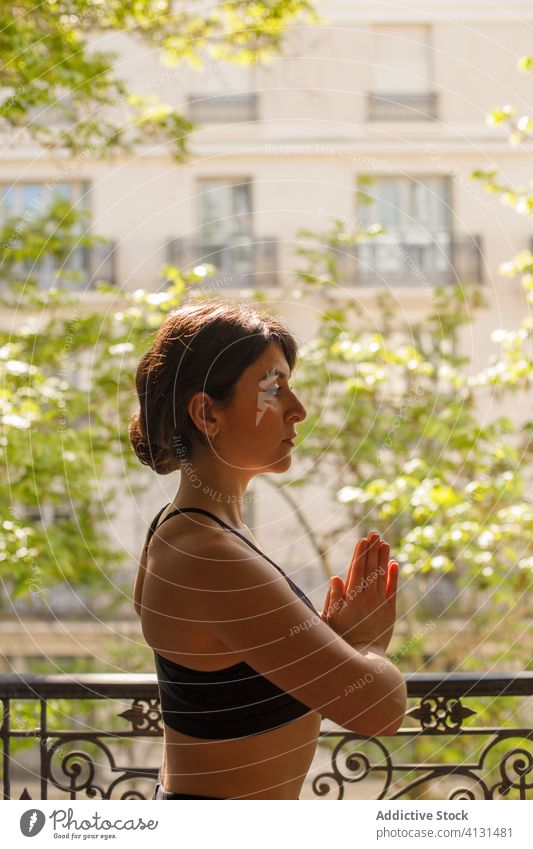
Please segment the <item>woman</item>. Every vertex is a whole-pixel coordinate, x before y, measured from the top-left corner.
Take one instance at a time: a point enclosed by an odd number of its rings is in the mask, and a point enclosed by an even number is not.
[[[141,618],[143,635],[154,652],[164,726],[164,758],[154,799],[297,799],[315,753],[322,715],[347,729],[368,736],[396,733],[405,712],[406,690],[402,675],[384,655],[393,632],[398,565],[389,559],[389,547],[374,532],[357,543],[345,584],[339,576],[332,578],[321,615],[284,571],[263,553],[241,516],[247,485],[258,474],[285,472],[290,466],[296,426],[307,414],[288,381],[296,363],[296,342],[282,323],[247,306],[211,302],[181,307],[165,319],[149,352],[140,360],[136,381],[140,410],[132,418],[129,437],[140,460],[162,475],[181,468],[180,486],[174,500],[157,515],[149,530],[135,585],[135,609]]]

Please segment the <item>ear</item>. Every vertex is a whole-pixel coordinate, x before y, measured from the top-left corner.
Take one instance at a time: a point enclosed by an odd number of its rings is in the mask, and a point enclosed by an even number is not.
[[[193,422],[198,429],[208,437],[212,439],[216,436],[219,430],[221,421],[221,414],[215,401],[205,392],[196,392],[190,399],[187,406],[188,412]]]

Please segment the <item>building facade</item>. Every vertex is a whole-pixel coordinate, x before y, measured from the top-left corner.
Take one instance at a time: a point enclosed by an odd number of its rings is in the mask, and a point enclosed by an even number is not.
[[[436,3],[429,1],[403,7],[363,2],[323,3],[324,24],[291,30],[282,55],[264,65],[232,66],[207,59],[202,71],[184,65],[169,70],[127,37],[94,37],[95,45],[118,50],[117,69],[139,95],[153,92],[182,111],[197,125],[189,140],[190,159],[178,165],[165,147],[144,148],[134,156],[112,160],[51,158],[19,138],[6,139],[0,160],[1,214],[23,213],[36,198],[60,194],[89,208],[94,232],[111,240],[107,248],[74,257],[72,263],[85,272],[79,295],[87,304],[99,300],[92,287],[99,277],[112,281],[119,291],[165,288],[159,270],[168,262],[188,269],[212,263],[218,269],[211,283],[222,297],[238,298],[241,289],[266,288],[272,303],[302,342],[313,334],[314,311],[291,296],[299,261],[294,251],[303,244],[302,228],[322,234],[334,217],[344,220],[348,231],[382,224],[384,235],[363,241],[341,258],[346,268],[345,286],[335,296],[359,298],[370,317],[377,294],[389,290],[409,320],[419,320],[431,306],[435,284],[467,279],[481,282],[489,305],[464,332],[463,344],[475,370],[496,350],[489,334],[495,327],[517,328],[528,307],[520,282],[500,276],[499,265],[530,245],[529,219],[506,207],[469,178],[473,169],[499,168],[504,181],[523,186],[530,180],[531,144],[508,145],[506,128],[486,124],[487,111],[510,101],[526,114],[531,103],[531,78],[518,73],[516,60],[529,51],[533,8],[527,2],[513,2],[499,9],[485,2]],[[296,576],[317,604],[324,595],[322,578],[307,540],[267,484],[259,480],[248,516],[258,538],[268,547],[270,523],[284,523],[285,535],[267,552]],[[149,521],[161,504],[173,497],[179,481],[174,475],[151,481],[140,499],[125,496],[112,528],[135,558]],[[324,506],[322,491],[308,488],[304,505],[308,518],[320,524],[336,505]],[[341,573],[355,541],[349,540],[334,558]],[[43,288],[54,280],[54,268],[48,265],[39,270]]]

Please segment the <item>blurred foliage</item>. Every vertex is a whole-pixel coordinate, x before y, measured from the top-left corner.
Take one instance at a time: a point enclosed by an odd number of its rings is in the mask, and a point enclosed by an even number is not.
[[[114,315],[79,305],[84,273],[69,260],[103,240],[89,233],[88,214],[56,196],[60,187],[47,183],[37,209],[27,210],[22,217],[2,222],[2,304],[14,315],[15,333],[3,326],[0,336],[0,368],[2,379],[0,409],[4,430],[0,443],[7,484],[0,496],[0,562],[11,598],[30,592],[43,598],[47,588],[65,581],[102,589],[109,585],[109,568],[124,558],[103,533],[112,511],[113,490],[111,469],[120,457],[125,472],[135,464],[128,445],[124,411],[131,411],[134,367],[164,313],[181,302],[186,282],[203,282],[195,273],[182,277],[178,270],[164,295],[124,295],[125,312]],[[176,158],[183,159],[191,123],[151,92],[135,93],[116,74],[118,53],[97,49],[111,35],[124,35],[153,49],[165,68],[179,63],[197,69],[215,61],[248,64],[267,60],[281,51],[285,32],[292,23],[317,20],[308,0],[223,0],[206,10],[172,0],[145,0],[131,4],[122,0],[53,0],[37,5],[20,0],[15,16],[10,6],[1,9],[0,128],[12,144],[32,139],[52,155],[69,155],[65,173],[75,170],[84,160],[123,154],[154,141],[167,142]],[[39,273],[45,263],[55,271],[53,288],[40,289]],[[111,287],[106,290],[115,307],[117,292]]]
[[[167,142],[178,160],[184,157],[187,135],[193,127],[184,116],[152,92],[144,94],[130,90],[126,82],[116,75],[118,52],[99,49],[99,42],[105,43],[109,35],[126,33],[130,39],[156,51],[163,67],[172,67],[179,62],[187,63],[191,68],[201,68],[204,62],[223,61],[246,64],[268,59],[280,51],[286,29],[295,22],[315,22],[317,17],[309,0],[221,0],[209,7],[169,0],[50,0],[37,4],[27,0],[18,0],[15,11],[12,4],[3,4],[0,10],[1,51],[0,82],[2,100],[0,107],[0,128],[23,139],[22,130],[41,145],[52,149],[63,148],[74,154],[108,157],[150,142]]]
[[[100,588],[109,586],[109,568],[124,559],[104,531],[112,515],[117,462],[121,466],[119,476],[139,467],[128,442],[127,423],[133,409],[133,392],[135,368],[165,314],[182,302],[186,287],[203,283],[203,269],[182,276],[177,270],[163,293],[120,293],[121,310],[116,308],[117,290],[103,282],[97,287],[102,297],[101,305],[80,307],[79,294],[64,287],[62,265],[84,215],[59,201],[35,217],[25,236],[5,250],[4,281],[6,285],[0,303],[17,315],[17,331],[0,330],[0,372],[3,386],[0,402],[3,430],[0,448],[2,463],[8,471],[7,484],[0,492],[0,558],[3,576],[12,599],[29,591],[38,594],[63,581]],[[54,289],[40,289],[37,282],[38,265],[54,250],[59,262]],[[62,518],[42,522],[47,506],[61,513]],[[96,238],[83,235],[77,244],[89,246]],[[24,263],[33,265],[28,277],[21,272]],[[49,228],[55,233],[53,243],[46,238]],[[55,242],[65,247],[55,249]]]
[[[533,370],[532,357],[523,350],[529,331],[500,332],[501,354],[479,373],[472,373],[468,359],[459,355],[459,333],[484,303],[479,284],[467,283],[434,288],[430,312],[421,324],[402,325],[392,295],[380,294],[377,313],[372,313],[372,331],[338,266],[342,266],[341,244],[352,246],[360,234],[342,233],[339,219],[323,234],[303,233],[299,253],[306,263],[299,274],[302,299],[318,285],[327,299],[329,288],[343,288],[348,297],[321,312],[314,338],[304,346],[294,382],[306,406],[307,418],[298,425],[299,455],[308,460],[293,486],[317,482],[330,491],[345,511],[346,521],[340,523],[330,545],[353,531],[354,537],[375,528],[387,539],[400,566],[404,584],[412,590],[403,607],[412,634],[418,621],[425,621],[424,593],[444,576],[455,597],[444,614],[449,618],[473,617],[474,629],[492,625],[491,641],[509,635],[509,620],[531,611],[527,595],[533,569],[533,509],[526,460],[531,454],[531,424],[512,412],[512,395],[530,387]],[[509,395],[505,413],[486,422],[484,410],[492,392],[500,401]],[[410,664],[417,654],[422,662],[422,642],[404,655]],[[518,642],[515,651],[529,661],[528,649]],[[441,650],[435,662],[441,669],[448,666]],[[456,641],[450,657],[458,657]],[[472,636],[479,645],[479,633]]]
[[[430,314],[417,324],[403,325],[393,298],[385,292],[378,294],[372,329],[368,330],[342,260],[358,241],[383,234],[380,226],[350,233],[342,219],[334,219],[326,233],[301,233],[299,289],[291,292],[294,300],[321,296],[320,319],[312,340],[303,346],[294,383],[309,413],[298,429],[300,467],[295,478],[277,483],[281,496],[308,482],[319,483],[337,501],[342,521],[323,538],[312,530],[327,573],[327,550],[349,532],[355,536],[375,526],[387,539],[401,565],[406,602],[404,613],[408,635],[418,634],[431,609],[431,592],[445,586],[452,594],[449,605],[433,608],[433,616],[469,618],[476,644],[483,628],[490,644],[505,639],[516,663],[531,660],[518,628],[531,613],[528,594],[533,566],[531,480],[526,477],[533,423],[513,413],[513,399],[532,385],[531,322],[526,318],[519,329],[494,331],[501,350],[476,374],[467,358],[460,355],[460,334],[483,304],[482,288],[469,282],[432,289]],[[139,467],[127,440],[127,421],[134,406],[133,385],[136,365],[164,316],[187,299],[220,297],[208,287],[215,269],[202,265],[186,273],[174,267],[163,268],[161,291],[120,292],[102,282],[100,305],[80,305],[80,294],[67,291],[73,277],[67,261],[74,248],[89,248],[97,237],[89,236],[83,212],[55,199],[47,210],[29,219],[4,226],[3,302],[16,318],[16,332],[0,331],[1,412],[4,429],[0,447],[8,484],[0,497],[0,557],[5,585],[11,596],[39,593],[65,581],[105,588],[122,556],[105,533],[119,479]],[[475,176],[524,213],[523,193],[498,184],[495,168]],[[505,266],[506,273],[520,274],[530,303],[533,257],[523,252]],[[428,662],[428,646],[435,636],[426,634],[400,653],[400,663]],[[39,290],[37,268],[51,254],[57,268],[57,283],[53,289]],[[435,663],[444,669],[454,665],[463,634],[441,646]],[[505,413],[487,422],[481,412],[492,398],[506,402]],[[462,666],[487,665],[462,645]],[[65,513],[42,523],[37,514],[46,506]],[[246,290],[242,298],[264,302],[266,293]]]
[[[312,340],[303,346],[293,382],[309,413],[298,427],[299,465],[296,476],[276,482],[282,498],[306,483],[319,484],[338,504],[335,529],[322,533],[313,528],[313,540],[328,574],[327,550],[349,533],[356,537],[374,527],[385,536],[402,568],[401,616],[406,628],[393,644],[394,658],[403,670],[490,670],[531,667],[530,638],[533,509],[529,468],[533,422],[514,412],[514,401],[532,386],[531,320],[526,317],[519,328],[493,330],[499,350],[477,374],[461,351],[460,336],[484,301],[481,288],[469,282],[432,289],[429,316],[418,324],[403,325],[394,299],[384,292],[377,296],[371,331],[345,271],[344,257],[361,240],[381,236],[380,226],[349,233],[342,219],[334,219],[326,233],[301,232],[299,289],[290,291],[294,300],[321,298],[319,321]],[[164,316],[185,301],[219,296],[208,288],[216,269],[204,265],[186,273],[174,267],[163,268],[160,292],[120,292],[102,281],[99,304],[81,303],[81,294],[69,290],[80,281],[68,263],[74,251],[91,248],[99,239],[90,234],[85,213],[54,197],[45,211],[28,219],[3,223],[2,306],[12,314],[15,331],[0,330],[1,418],[0,452],[7,484],[0,492],[0,558],[3,584],[11,598],[42,594],[63,583],[103,590],[114,586],[114,572],[124,557],[106,532],[120,478],[139,468],[127,441],[127,422],[134,406],[134,371]],[[279,50],[285,26],[310,10],[308,2],[222,2],[208,19],[175,8],[175,4],[57,0],[14,18],[2,10],[4,66],[0,72],[4,94],[1,119],[10,132],[24,127],[39,143],[96,156],[126,150],[151,138],[171,140],[176,157],[183,156],[189,123],[155,98],[134,96],[114,75],[112,54],[90,50],[88,34],[131,28],[137,38],[162,48],[167,66],[182,58],[196,66],[204,55],[249,63]],[[420,737],[402,753],[411,759],[455,763],[473,759],[470,739],[444,737],[436,754],[435,739]],[[487,191],[523,215],[533,215],[532,186],[506,186],[495,167],[472,173]],[[467,700],[478,724],[515,725],[521,702],[515,699]],[[102,725],[101,706],[54,699],[49,720],[52,731],[74,722]],[[511,144],[520,144],[533,130],[532,120],[507,104],[489,114],[490,125],[509,125]],[[500,269],[508,278],[520,277],[528,304],[533,302],[533,253],[523,250]],[[110,646],[110,662],[131,672],[146,670],[152,652],[142,645],[130,650]],[[34,704],[12,701],[12,727],[32,732],[39,724]],[[39,289],[39,266],[48,257],[57,271],[53,289]],[[94,660],[62,662],[62,671],[95,671]],[[495,399],[506,411],[487,422],[482,411]],[[105,728],[120,731],[125,723],[109,708]],[[242,300],[267,301],[265,292],[242,291]],[[60,133],[43,116],[49,111],[65,123]],[[35,744],[33,736],[13,743],[14,752]],[[25,45],[38,42],[42,47],[29,60]],[[447,604],[435,600],[434,592],[446,586]],[[519,68],[529,73],[533,59],[523,57]],[[31,671],[50,671],[45,659]],[[56,510],[51,520],[39,520],[46,510]],[[446,623],[461,622],[457,635]]]

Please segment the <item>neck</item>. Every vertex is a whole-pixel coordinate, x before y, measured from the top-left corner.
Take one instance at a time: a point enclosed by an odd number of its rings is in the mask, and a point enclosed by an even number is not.
[[[228,469],[227,464],[221,465],[213,455],[195,457],[194,461],[182,462],[180,486],[173,502],[177,507],[197,507],[208,510],[236,528],[245,527],[243,512],[247,487],[255,473],[240,469]]]

